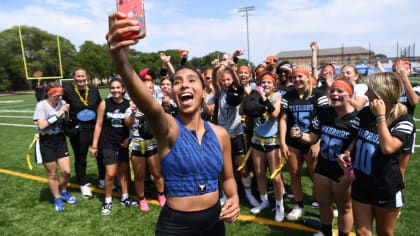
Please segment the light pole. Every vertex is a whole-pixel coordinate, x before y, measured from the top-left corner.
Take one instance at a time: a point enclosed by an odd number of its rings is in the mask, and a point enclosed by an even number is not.
[[[247,7],[242,7],[238,9],[238,12],[241,13],[245,12],[246,21],[247,31],[247,44],[248,60],[248,65],[250,68],[250,57],[249,40],[249,35],[248,18],[248,13],[249,11],[253,11],[255,10],[255,6],[245,6]]]

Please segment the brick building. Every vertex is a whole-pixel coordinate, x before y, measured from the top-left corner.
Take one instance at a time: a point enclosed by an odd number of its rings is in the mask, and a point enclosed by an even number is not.
[[[362,47],[339,47],[341,48],[336,48],[318,49],[318,66],[322,63],[350,64],[356,64],[363,61],[369,59],[369,50]],[[311,50],[297,50],[293,51],[285,51],[281,52],[276,55],[280,60],[287,60],[293,64],[299,65],[310,66],[311,62],[312,52]],[[373,58],[374,56],[374,52],[370,50],[370,57]]]

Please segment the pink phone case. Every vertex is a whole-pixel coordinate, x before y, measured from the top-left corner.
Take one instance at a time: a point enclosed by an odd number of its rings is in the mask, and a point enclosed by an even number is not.
[[[135,33],[128,33],[121,36],[122,41],[123,40],[134,39],[140,39],[146,37],[145,24],[144,5],[143,0],[117,0],[117,11],[118,11],[125,14],[127,18],[133,20],[137,20],[139,23],[140,30],[137,34]]]

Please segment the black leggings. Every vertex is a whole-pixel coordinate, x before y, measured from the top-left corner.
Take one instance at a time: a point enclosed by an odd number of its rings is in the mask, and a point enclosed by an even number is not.
[[[84,185],[88,182],[86,172],[87,163],[86,160],[88,152],[89,147],[92,143],[93,138],[93,134],[94,128],[82,128],[80,132],[74,137],[70,138],[71,145],[75,156],[75,169],[77,181],[79,185]],[[105,169],[102,158],[97,158],[97,163],[99,174],[99,179],[105,179]]]
[[[185,212],[172,209],[166,204],[162,209],[160,213],[158,221],[156,225],[156,236],[169,235],[186,235],[190,236],[194,235],[201,236],[214,236],[225,235],[225,230],[224,221],[219,220],[220,208],[220,204],[218,200],[214,206],[204,210],[189,212]]]

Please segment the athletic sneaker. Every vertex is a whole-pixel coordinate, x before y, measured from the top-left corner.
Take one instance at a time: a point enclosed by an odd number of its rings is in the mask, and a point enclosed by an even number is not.
[[[69,194],[67,191],[63,192],[59,191],[60,198],[66,201],[67,203],[72,204],[76,203],[77,201],[77,199]]]
[[[313,236],[323,236],[325,235],[321,232],[320,232],[313,234]],[[337,235],[333,232],[332,231],[332,236],[336,236]]]
[[[161,207],[163,207],[164,206],[166,202],[166,198],[165,195],[158,195],[158,199]]]
[[[319,207],[319,203],[317,201],[313,201],[315,202],[312,202],[311,207],[315,209],[318,209]]]
[[[84,184],[86,185],[81,185],[80,187],[83,198],[85,198],[89,199],[93,197],[93,195],[91,191],[89,186],[92,184],[89,183]]]
[[[262,203],[255,207],[251,209],[251,213],[256,214],[260,213],[262,210],[268,207],[269,207],[269,201],[263,201]]]
[[[150,209],[148,204],[146,200],[146,198],[143,198],[145,199],[139,201],[140,209],[143,211],[149,211]]]
[[[250,195],[246,195],[246,197],[248,200],[252,207],[256,207],[260,205],[260,204],[251,193]]]
[[[105,215],[109,215],[111,213],[112,205],[113,205],[112,202],[108,203],[104,202],[102,209],[101,214],[105,216]]]
[[[276,205],[275,221],[280,222],[282,222],[284,219],[284,207],[279,205]]]
[[[64,210],[63,204],[62,203],[62,199],[60,198],[55,198],[54,201],[55,206],[55,210],[59,212]]]
[[[120,201],[122,206],[123,205],[129,207],[135,207],[139,206],[138,202],[134,200],[129,197],[125,199],[121,199]]]
[[[100,178],[98,188],[103,189],[105,188],[105,180],[101,179]]]
[[[292,210],[287,216],[287,220],[291,221],[295,221],[297,220],[305,214],[305,212],[304,208],[302,208],[297,205],[295,205],[295,206]]]

